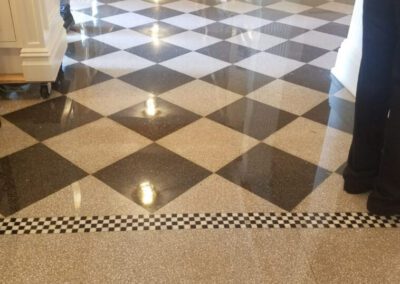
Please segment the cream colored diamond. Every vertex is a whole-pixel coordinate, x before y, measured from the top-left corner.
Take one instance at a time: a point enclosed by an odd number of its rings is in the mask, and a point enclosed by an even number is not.
[[[324,168],[335,172],[347,159],[352,137],[350,134],[323,125],[304,118],[299,118],[275,133],[266,139],[265,143],[275,147]]]
[[[247,97],[268,105],[299,115],[303,114],[327,99],[327,94],[322,93],[299,85],[280,80],[276,80],[249,94]]]
[[[89,173],[93,173],[137,151],[151,143],[151,141],[131,130],[107,118],[101,119],[47,140],[43,143],[84,170]]]
[[[257,144],[258,141],[250,137],[230,129],[224,126],[204,118],[158,141],[157,143],[211,171],[216,171],[236,158]]]
[[[235,184],[217,175],[212,175],[207,178],[156,212],[159,213],[187,213],[210,212],[280,212],[284,210],[258,196]]]
[[[243,97],[239,95],[216,86],[199,80],[196,80],[161,95],[160,97],[170,102],[203,116],[205,116]]]
[[[107,116],[124,109],[144,101],[149,97],[149,94],[137,88],[117,79],[114,79],[82,89],[69,94],[68,96],[74,100],[91,109],[105,116]]]
[[[366,212],[366,205],[368,194],[353,195],[346,193],[343,189],[344,184],[343,177],[335,173],[334,173],[320,185],[309,195],[292,211],[297,212]]]
[[[1,158],[14,153],[18,151],[33,145],[38,141],[32,137],[24,132],[14,125],[3,118],[0,118],[2,125],[0,129],[0,158]]]
[[[13,217],[32,217],[55,216],[99,216],[108,215],[149,214],[146,210],[125,197],[91,175],[80,180],[41,200],[33,204],[13,215]]]

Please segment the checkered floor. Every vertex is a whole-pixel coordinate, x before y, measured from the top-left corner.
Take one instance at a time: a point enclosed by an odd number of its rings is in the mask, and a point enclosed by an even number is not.
[[[26,92],[4,96],[0,100],[0,113],[3,126],[0,130],[0,214],[5,217],[138,214],[190,211],[206,212],[253,211],[275,212],[288,211],[364,211],[365,196],[355,201],[342,192],[340,174],[345,163],[351,139],[354,99],[330,74],[339,48],[347,33],[352,11],[352,1],[302,0],[244,0],[240,1],[218,0],[144,0],[72,0],[76,26],[68,35],[69,43],[63,66],[64,73],[51,98],[45,101],[39,99],[35,86]],[[350,200],[362,205],[361,209],[352,207]]]

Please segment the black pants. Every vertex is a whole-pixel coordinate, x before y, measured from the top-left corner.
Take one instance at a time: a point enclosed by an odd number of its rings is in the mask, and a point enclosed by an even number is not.
[[[366,183],[376,182],[376,191],[374,195],[387,200],[400,203],[400,76],[399,72],[400,66],[400,0],[364,0],[364,13],[363,22],[364,26],[363,45],[363,53],[357,91],[354,135],[349,157],[348,166],[345,172],[345,177],[354,178]]]

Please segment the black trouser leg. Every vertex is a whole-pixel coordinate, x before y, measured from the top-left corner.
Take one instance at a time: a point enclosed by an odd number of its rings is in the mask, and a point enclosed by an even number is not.
[[[393,87],[393,95],[390,102],[390,114],[387,122],[384,143],[381,165],[376,189],[370,196],[368,202],[368,209],[374,213],[383,214],[400,214],[400,3],[397,3],[395,8],[397,13],[397,52],[395,60]]]
[[[392,78],[393,60],[396,44],[396,17],[394,9],[394,1],[390,0],[364,0],[364,12],[363,23],[364,27],[363,46],[363,53],[358,84],[356,99],[355,122],[353,140],[349,156],[348,165],[345,171],[344,176],[347,181],[356,181],[365,185],[369,185],[371,189],[373,182],[379,174],[380,163],[384,140],[384,133],[389,107],[389,102],[392,95]]]

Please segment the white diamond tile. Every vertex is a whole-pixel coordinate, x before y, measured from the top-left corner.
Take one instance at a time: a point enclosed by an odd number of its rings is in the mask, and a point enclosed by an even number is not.
[[[192,1],[184,0],[180,0],[182,1],[178,1],[170,3],[164,4],[163,6],[168,8],[176,10],[182,12],[186,13],[190,13],[201,9],[207,8],[209,6],[199,3],[197,3]]]
[[[117,31],[113,32],[104,34],[94,37],[95,39],[120,49],[125,49],[144,44],[152,41],[151,37],[142,34],[138,32],[127,29]]]
[[[126,28],[130,28],[150,23],[155,22],[155,20],[151,18],[137,14],[133,13],[124,13],[126,14],[121,14],[113,16],[102,18],[102,20],[109,22],[113,24],[121,26]]]
[[[231,1],[224,3],[214,6],[217,8],[233,12],[238,13],[247,13],[260,8],[259,7],[259,6],[254,5],[238,1]]]
[[[344,38],[337,36],[319,32],[317,31],[310,31],[306,33],[305,33],[294,38],[291,40],[293,41],[318,47],[329,50],[334,50],[341,46],[342,41],[343,42]]]
[[[291,15],[293,16],[286,17],[278,21],[278,22],[307,29],[315,29],[328,23],[330,22],[323,20],[306,16],[300,15]]]
[[[337,56],[337,52],[333,51],[331,51],[314,60],[308,63],[311,65],[312,65],[326,69],[330,70],[331,69],[335,66]]]
[[[227,19],[220,21],[220,22],[233,26],[241,28],[250,30],[255,29],[268,24],[272,22],[261,18],[247,15],[236,15],[238,16],[231,17]]]
[[[189,30],[193,30],[210,24],[214,22],[214,21],[201,17],[194,15],[188,14],[185,14],[165,19],[162,21],[171,24],[175,26],[183,28]]]
[[[71,9],[75,10],[79,10],[87,8],[96,7],[104,4],[95,0],[72,0],[70,1]]]
[[[293,13],[300,13],[304,11],[308,10],[312,7],[296,3],[292,2],[285,1],[282,1],[266,6],[267,8],[279,10],[286,12]]]
[[[200,78],[223,68],[229,66],[229,64],[223,61],[201,54],[195,52],[191,52],[164,62],[160,64],[171,69],[188,75],[195,78]]]
[[[181,33],[162,39],[166,42],[172,44],[191,50],[196,50],[211,45],[220,41],[222,41],[220,39],[216,38],[203,34],[197,33],[192,31],[188,31],[186,32]]]
[[[243,60],[237,63],[238,66],[270,76],[275,78],[279,78],[283,76],[304,65],[304,63],[294,60],[271,54],[263,52],[261,52]]]
[[[81,12],[75,11],[71,11],[74,18],[74,20],[76,24],[80,24],[85,22],[92,21],[96,20],[97,19],[93,17]]]
[[[82,62],[83,63],[91,67],[110,75],[114,77],[118,77],[123,75],[143,69],[152,65],[154,65],[154,63],[150,61],[136,55],[129,53],[125,51],[118,51],[106,55],[93,58]]]
[[[137,0],[124,0],[126,1],[121,1],[113,3],[108,4],[111,6],[112,6],[128,11],[136,11],[145,9],[150,8],[155,6],[156,5],[148,2]]]
[[[345,3],[332,2],[328,2],[317,7],[319,8],[327,10],[350,15],[353,13],[353,5],[343,4]]]
[[[264,51],[272,47],[282,43],[286,41],[286,39],[284,39],[277,37],[269,35],[255,31],[248,31],[250,32],[243,33],[229,39],[227,41],[244,46],[255,49]]]
[[[347,15],[349,16],[346,16],[342,18],[340,18],[333,22],[335,22],[341,24],[348,25],[348,27],[351,23],[352,16],[351,15]]]

